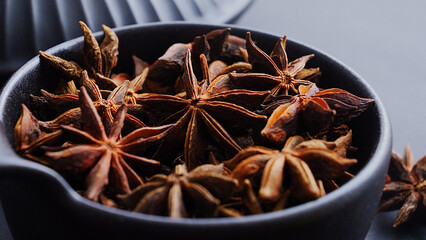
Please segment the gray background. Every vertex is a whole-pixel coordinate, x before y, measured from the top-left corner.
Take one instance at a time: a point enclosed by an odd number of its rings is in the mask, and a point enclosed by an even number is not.
[[[426,1],[419,0],[405,1],[388,0],[360,1],[324,0],[320,1],[296,0],[288,1],[278,0],[256,0],[235,24],[281,35],[285,34],[290,38],[310,45],[332,55],[349,66],[366,79],[379,95],[387,109],[393,128],[394,149],[403,154],[404,145],[409,142],[412,147],[416,160],[425,155],[426,116]],[[378,214],[368,234],[366,239],[426,239],[426,226],[411,224],[398,231],[391,228],[396,212]],[[0,239],[9,239],[5,222],[0,210]]]

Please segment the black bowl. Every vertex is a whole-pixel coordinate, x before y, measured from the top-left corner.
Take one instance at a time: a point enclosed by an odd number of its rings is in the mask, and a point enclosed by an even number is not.
[[[51,89],[51,83],[56,77],[46,65],[40,64],[39,57],[35,57],[13,75],[4,89],[0,99],[0,122],[2,132],[0,146],[0,196],[11,232],[16,239],[40,237],[47,238],[110,238],[114,237],[147,239],[160,238],[212,239],[269,238],[308,239],[364,239],[375,214],[386,174],[391,148],[391,130],[389,121],[382,103],[368,84],[348,67],[321,52],[290,40],[286,43],[290,60],[313,52],[316,56],[308,65],[320,67],[323,74],[320,86],[341,88],[359,96],[372,98],[376,101],[367,111],[350,123],[354,133],[353,144],[359,149],[354,156],[359,160],[354,178],[340,188],[317,200],[276,212],[237,218],[199,219],[172,219],[165,217],[147,215],[106,207],[88,200],[77,194],[61,176],[53,170],[34,162],[23,159],[13,152],[12,147],[14,126],[19,116],[21,103],[29,103],[29,93],[38,95],[40,88]],[[131,54],[134,54],[148,61],[154,61],[174,42],[191,42],[194,36],[205,33],[211,30],[229,26],[176,23],[168,23],[125,27],[115,29],[120,41],[120,56],[116,72],[132,72]],[[83,39],[81,37],[54,47],[46,52],[70,60],[78,61]],[[244,37],[247,31],[251,31],[253,38],[262,49],[269,53],[279,36],[232,26],[232,34]],[[98,32],[97,37],[101,38],[102,34]]]

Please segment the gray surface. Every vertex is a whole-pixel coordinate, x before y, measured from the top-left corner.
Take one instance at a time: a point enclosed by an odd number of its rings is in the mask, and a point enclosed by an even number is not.
[[[281,35],[285,34],[290,38],[303,42],[330,54],[345,63],[365,78],[378,94],[382,100],[388,112],[392,125],[393,131],[394,149],[402,154],[406,142],[411,144],[416,160],[426,154],[426,93],[426,0],[410,1],[385,0],[377,1],[351,1],[327,0],[319,1],[297,0],[258,0],[251,7],[235,24],[252,27]],[[426,239],[426,225],[410,225],[398,231],[392,229],[391,225],[396,212],[378,214],[368,234],[367,239]]]

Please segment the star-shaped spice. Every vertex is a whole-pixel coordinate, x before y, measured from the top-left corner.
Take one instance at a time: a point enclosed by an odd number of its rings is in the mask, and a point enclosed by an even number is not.
[[[253,42],[249,33],[245,39],[230,35],[230,29],[220,29],[195,37],[191,43],[176,43],[151,65],[134,56],[134,74],[124,73],[111,74],[111,69],[117,64],[118,39],[111,29],[104,26],[104,39],[98,42],[88,27],[80,22],[84,36],[82,57],[78,64],[41,52],[42,64],[50,64],[62,73],[48,92],[41,89],[41,96],[32,96],[31,111],[23,105],[21,115],[14,129],[15,149],[19,155],[46,164],[64,175],[78,192],[91,200],[107,206],[131,209],[140,212],[175,217],[235,217],[279,210],[318,198],[336,189],[353,176],[346,171],[357,160],[346,158],[346,152],[351,149],[352,132],[348,127],[341,125],[365,110],[372,100],[357,97],[341,89],[320,90],[312,81],[320,73],[319,69],[305,67],[313,55],[307,55],[290,62],[286,51],[286,37],[279,40],[269,56]],[[402,195],[411,203],[412,199],[425,202],[423,192],[415,194],[424,188],[423,180],[419,182],[412,177],[401,189]],[[414,211],[411,204],[405,212]],[[152,127],[146,127],[139,119]]]
[[[243,60],[241,53],[240,48],[244,48],[245,40],[230,34],[230,28],[214,30],[204,35],[196,36],[192,43],[176,43],[169,47],[166,52],[153,63],[150,67],[149,74],[145,83],[144,87],[148,92],[174,94],[175,93],[174,86],[177,79],[182,73],[184,69],[186,54],[189,49],[192,55],[192,63],[195,67],[196,75],[200,76],[199,68],[200,64],[199,55],[204,54],[209,62],[213,61],[217,59],[221,59],[226,62],[233,62],[237,60]]]
[[[244,62],[239,62],[229,65],[228,65],[222,61],[218,60],[216,60],[209,64],[209,76],[212,82],[214,81],[218,82],[216,80],[217,77],[226,75],[233,72],[240,73],[245,73],[250,72],[252,71],[252,67],[250,63]]]
[[[55,143],[60,142],[61,135],[61,131],[59,130],[50,133],[46,133],[40,130],[39,120],[37,120],[26,106],[22,103],[22,109],[20,117],[17,122],[14,129],[14,144],[15,150],[18,154],[22,156],[42,163],[48,165],[48,163],[39,156],[41,146],[55,145]]]
[[[69,80],[73,80],[79,79],[83,70],[87,70],[90,78],[95,80],[102,87],[106,86],[107,88],[112,89],[118,85],[108,78],[111,74],[111,70],[116,66],[117,62],[119,40],[115,33],[109,27],[102,25],[104,32],[104,37],[102,43],[99,45],[93,34],[86,24],[80,21],[80,25],[84,36],[84,41],[82,54],[83,62],[83,67],[72,61],[68,61],[61,58],[46,53],[42,51],[39,51],[41,58],[58,70]]]
[[[46,53],[42,51],[39,51],[40,56],[43,60],[56,69],[60,72],[61,72],[63,76],[67,78],[67,80],[79,79],[83,70],[83,68],[75,62],[73,61],[68,61],[59,57]]]
[[[99,45],[92,32],[84,22],[80,21],[81,31],[82,29],[84,37],[83,52],[83,58],[84,68],[88,71],[90,78],[95,78],[97,73],[107,77],[111,75],[111,69],[115,67],[117,63],[119,39],[116,35],[108,26],[102,25],[104,32],[104,38],[101,44]]]
[[[108,134],[109,133],[115,114],[117,113],[118,107],[126,101],[126,97],[129,97],[130,87],[135,88],[139,78],[135,79],[135,82],[129,83],[128,81],[119,86],[110,93],[107,99],[103,99],[101,91],[93,81],[89,79],[87,72],[84,70],[81,74],[81,84],[86,87],[95,107],[98,111]],[[48,93],[47,91],[41,90],[44,99],[52,106],[61,110],[62,114],[53,120],[39,123],[43,128],[52,131],[59,129],[61,125],[66,125],[70,124],[77,125],[80,121],[81,110],[78,106],[77,108],[79,96],[72,94],[68,94],[56,95]],[[132,115],[125,113],[125,121],[131,129],[134,129],[147,126],[141,121]]]
[[[87,188],[84,193],[85,197],[93,201],[98,201],[99,196],[106,186],[111,186],[114,191],[120,193],[129,193],[131,189],[143,183],[142,179],[133,168],[147,168],[153,170],[159,167],[160,162],[136,155],[159,141],[165,136],[171,125],[152,128],[147,127],[136,130],[132,132],[125,137],[121,139],[121,130],[123,127],[127,106],[123,105],[118,109],[110,132],[107,134],[103,125],[100,117],[93,103],[84,87],[82,87],[79,94],[79,99],[81,106],[81,129],[63,125],[61,126],[63,133],[72,142],[72,146],[58,151],[48,151],[45,153],[52,165],[63,171],[69,171],[78,174],[84,174],[88,173],[85,178]]]
[[[228,78],[219,79],[214,82],[215,88],[210,90],[213,92],[222,91],[228,89],[237,89],[241,88],[255,90],[259,91],[270,90],[272,96],[277,96],[283,94],[288,95],[291,90],[294,93],[298,93],[297,86],[311,84],[312,82],[308,80],[320,74],[319,68],[304,69],[304,68],[308,60],[315,56],[312,54],[301,57],[289,63],[287,57],[285,47],[286,41],[286,37],[279,39],[272,52],[269,56],[253,43],[250,33],[247,33],[246,42],[246,47],[248,55],[248,62],[252,65],[253,73],[231,73]]]
[[[176,123],[171,132],[160,147],[157,157],[163,159],[171,158],[172,153],[181,151],[183,143],[185,163],[190,170],[205,162],[205,152],[207,141],[212,141],[222,147],[227,154],[232,156],[242,149],[236,142],[231,134],[242,128],[258,127],[262,125],[267,118],[265,116],[256,114],[248,109],[255,110],[270,92],[257,92],[245,90],[233,90],[211,95],[204,92],[207,87],[203,86],[199,87],[198,82],[193,72],[191,61],[191,54],[188,49],[185,61],[185,67],[182,81],[186,94],[186,99],[180,97],[168,95],[146,93],[138,95],[138,103],[160,111],[170,112],[167,118],[161,122],[166,123]]]
[[[391,180],[384,185],[383,193],[381,203],[378,211],[388,211],[400,209],[392,227],[395,228],[406,222],[417,213],[422,215],[424,220],[424,210],[426,206],[426,156],[423,156],[415,165],[411,151],[407,144],[405,158],[403,158],[394,151],[392,153],[388,174]]]
[[[125,206],[136,212],[157,215],[169,216],[173,218],[192,217],[212,217],[218,214],[218,207],[221,202],[231,197],[237,185],[237,181],[231,177],[225,175],[222,165],[214,165],[206,164],[197,167],[188,173],[185,165],[177,165],[172,173],[168,176],[161,174],[153,176],[148,182],[133,190],[133,192],[127,195],[123,195],[119,196],[119,201]]]
[[[259,199],[272,202],[276,202],[283,196],[285,188],[289,188],[293,198],[303,202],[315,199],[326,194],[323,185],[323,181],[331,182],[345,175],[348,168],[357,162],[355,159],[349,159],[341,156],[332,150],[340,148],[335,143],[327,142],[320,140],[314,140],[306,141],[300,136],[293,136],[288,139],[283,149],[280,151],[259,146],[250,147],[245,149],[240,152],[231,160],[225,161],[225,166],[233,170],[231,175],[241,182],[245,179],[253,177],[261,173],[261,179],[259,189]]]
[[[311,133],[318,133],[325,130],[334,125],[334,126],[342,124],[342,121],[348,121],[363,112],[373,101],[372,99],[362,98],[356,96],[346,91],[339,89],[329,89],[321,91],[313,82],[309,85],[300,85],[298,89],[299,94],[292,96],[284,95],[272,100],[265,108],[262,113],[270,116],[266,125],[261,133],[269,142],[277,146],[281,146],[288,137],[299,133],[303,131]]]
[[[149,71],[148,67],[143,68],[141,73],[131,80],[128,80],[129,76],[126,74],[119,74],[121,79],[121,84],[114,88],[112,92],[107,90],[101,91],[101,92],[104,97],[104,92],[108,94],[107,100],[111,101],[113,105],[122,104],[124,103],[133,105],[137,105],[137,93],[142,91],[144,82],[145,82]],[[133,106],[137,108],[139,106]]]

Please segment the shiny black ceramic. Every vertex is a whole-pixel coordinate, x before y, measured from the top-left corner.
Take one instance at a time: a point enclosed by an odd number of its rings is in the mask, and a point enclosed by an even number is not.
[[[310,61],[308,66],[319,66],[323,73],[320,86],[341,88],[362,97],[374,98],[375,102],[367,111],[350,123],[354,133],[353,143],[359,150],[352,156],[359,160],[357,167],[351,170],[357,174],[354,178],[337,190],[317,200],[284,210],[276,212],[239,218],[201,219],[172,219],[165,217],[147,215],[106,207],[87,200],[76,193],[58,173],[44,166],[21,158],[13,152],[13,128],[19,116],[21,103],[29,103],[29,93],[38,95],[40,88],[51,89],[57,76],[51,72],[48,66],[40,64],[39,57],[34,58],[13,75],[3,90],[0,100],[0,122],[1,126],[0,157],[0,196],[3,207],[12,235],[17,239],[47,238],[64,239],[99,238],[172,239],[243,239],[364,239],[375,214],[385,177],[391,148],[391,130],[389,121],[382,103],[367,82],[343,64],[319,51],[289,40],[287,46],[289,59],[312,53],[316,56]],[[225,26],[176,23],[124,27],[116,29],[120,42],[119,62],[115,72],[132,72],[131,54],[146,60],[151,62],[158,58],[174,42],[191,42],[194,36]],[[51,48],[48,52],[66,59],[79,62],[79,54],[82,47],[82,37]],[[250,29],[253,38],[265,52],[270,52],[279,37]],[[244,37],[248,30],[232,26],[232,34]]]

